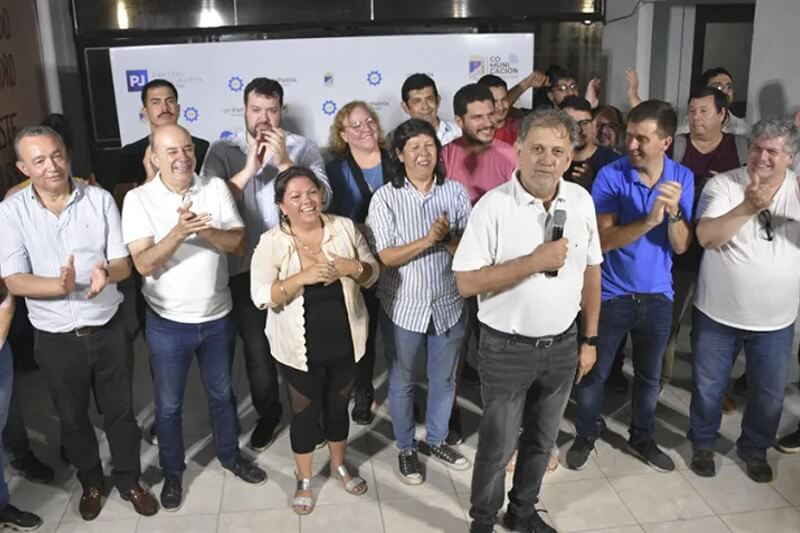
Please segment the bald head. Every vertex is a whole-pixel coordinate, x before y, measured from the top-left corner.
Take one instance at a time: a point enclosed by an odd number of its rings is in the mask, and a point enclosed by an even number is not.
[[[151,141],[152,162],[159,171],[162,179],[167,183],[177,186],[184,186],[191,182],[194,172],[196,161],[193,142],[190,133],[184,128],[178,125],[171,124],[157,127],[154,131]]]

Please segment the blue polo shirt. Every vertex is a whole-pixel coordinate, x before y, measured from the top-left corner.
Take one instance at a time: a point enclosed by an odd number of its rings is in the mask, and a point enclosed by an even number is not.
[[[694,176],[690,170],[665,156],[663,172],[658,182],[651,188],[641,181],[637,170],[632,167],[627,156],[601,168],[592,186],[592,195],[598,215],[616,213],[618,225],[627,225],[642,219],[650,212],[658,194],[658,186],[665,181],[678,181],[682,188],[680,203],[685,219],[691,221],[694,193]],[[662,293],[672,301],[673,295],[671,268],[673,251],[668,238],[668,216],[664,221],[637,240],[623,247],[605,253],[602,265],[602,300],[605,301],[617,296],[635,293]]]

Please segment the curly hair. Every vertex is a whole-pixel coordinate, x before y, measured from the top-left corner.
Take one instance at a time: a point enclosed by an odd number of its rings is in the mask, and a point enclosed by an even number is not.
[[[378,126],[377,134],[379,147],[382,151],[386,149],[386,145],[383,131],[380,125],[379,117],[373,108],[364,101],[354,100],[344,105],[336,114],[330,127],[328,150],[331,154],[337,157],[344,157],[348,148],[347,144],[342,138],[341,134],[345,128],[345,122],[353,111],[357,108],[361,108],[365,110],[375,122]]]

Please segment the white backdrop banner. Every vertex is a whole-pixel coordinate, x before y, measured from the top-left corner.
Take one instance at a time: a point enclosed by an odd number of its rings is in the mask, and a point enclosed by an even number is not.
[[[407,118],[400,106],[402,82],[412,73],[425,72],[435,80],[442,98],[440,117],[452,119],[452,95],[463,85],[474,82],[485,74],[496,74],[512,86],[533,70],[533,34],[446,34],[441,35],[325,38],[208,43],[111,48],[110,55],[121,142],[127,144],[149,134],[149,127],[141,113],[140,90],[149,79],[164,78],[177,85],[181,107],[181,123],[195,135],[213,142],[244,128],[243,89],[250,79],[261,76],[277,79],[284,87],[284,128],[311,138],[321,146],[327,146],[332,117],[341,106],[354,99],[368,101],[378,112],[384,131],[388,131]],[[529,91],[518,104],[529,108],[531,95]]]

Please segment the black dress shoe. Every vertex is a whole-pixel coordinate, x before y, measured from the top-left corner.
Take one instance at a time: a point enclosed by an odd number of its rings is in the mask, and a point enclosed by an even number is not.
[[[278,415],[259,419],[251,434],[250,438],[249,447],[255,451],[262,451],[268,447],[273,442],[275,435],[275,431],[280,422],[280,412]]]
[[[254,462],[241,456],[239,456],[232,465],[227,466],[223,465],[226,470],[230,471],[233,475],[249,484],[260,485],[266,482],[267,476],[265,471]]]
[[[773,472],[771,467],[766,460],[765,456],[749,456],[745,454],[737,448],[737,456],[745,462],[747,475],[754,481],[758,483],[770,483],[773,479]]]
[[[101,489],[96,487],[84,487],[82,495],[79,504],[79,513],[83,520],[88,521],[94,520],[100,513],[102,509],[102,501],[103,495]]]
[[[512,513],[508,512],[503,516],[503,526],[513,533],[557,533],[557,530],[548,525],[539,515],[539,512],[535,510],[532,514],[526,517],[518,517]]]
[[[0,529],[8,528],[17,531],[33,531],[39,528],[42,524],[42,519],[38,516],[32,513],[21,510],[8,503],[0,513]]]
[[[170,474],[165,477],[160,496],[160,502],[163,509],[168,512],[173,512],[178,510],[182,505],[182,476],[179,474]]]
[[[120,495],[123,500],[131,503],[137,513],[143,516],[150,516],[154,515],[158,512],[159,506],[155,497],[147,490],[137,484],[126,492],[120,492]]]
[[[54,481],[54,470],[42,462],[34,455],[32,451],[28,450],[24,456],[17,460],[11,462],[11,466],[27,480],[35,483],[46,484]]]
[[[713,477],[716,473],[713,454],[712,450],[699,448],[694,450],[691,465],[691,470],[698,475],[704,477]]]

